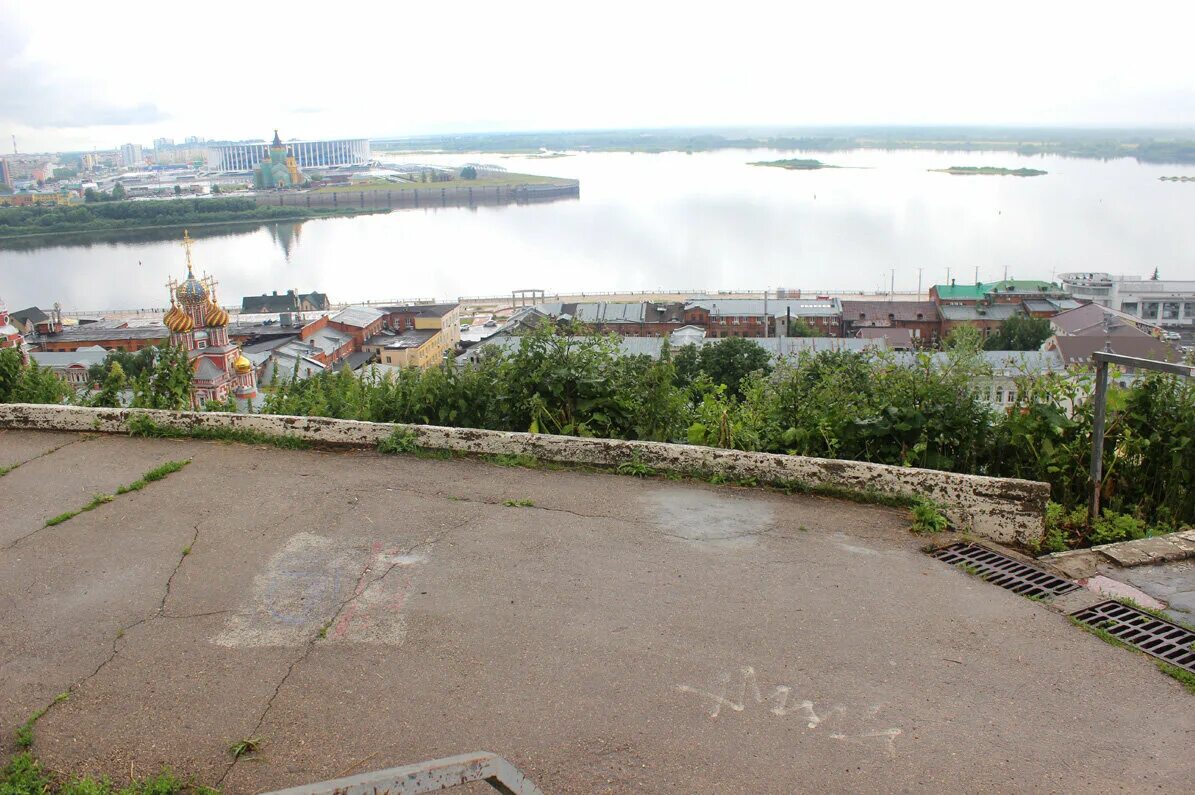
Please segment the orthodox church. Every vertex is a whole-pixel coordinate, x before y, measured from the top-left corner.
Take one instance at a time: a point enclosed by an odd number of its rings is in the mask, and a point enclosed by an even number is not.
[[[181,284],[172,278],[169,282],[171,305],[163,320],[170,333],[170,343],[185,349],[192,370],[191,395],[193,408],[200,409],[208,400],[225,402],[230,396],[246,400],[257,396],[256,374],[250,362],[243,355],[237,346],[230,344],[228,333],[229,314],[216,302],[214,281],[209,275],[199,280],[193,275],[192,254],[192,240],[184,230],[183,242],[186,253],[187,277]]]
[[[254,172],[254,183],[256,188],[263,189],[294,187],[303,183],[305,178],[299,169],[295,157],[288,154],[285,145],[281,142],[277,129],[267,152],[267,155],[257,167]]]

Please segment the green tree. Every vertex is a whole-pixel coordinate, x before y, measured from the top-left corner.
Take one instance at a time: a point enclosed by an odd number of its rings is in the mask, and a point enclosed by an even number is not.
[[[1027,316],[1014,315],[1003,322],[999,331],[988,336],[984,344],[985,350],[1011,350],[1022,351],[1037,350],[1052,334],[1050,322],[1044,318],[1035,318]]]
[[[173,188],[173,193],[177,196],[181,196],[182,190],[180,185],[176,184]]]
[[[20,380],[24,366],[20,351],[15,348],[0,349],[0,402],[15,402],[12,397]]]
[[[815,337],[820,336],[818,331],[803,318],[798,317],[791,320],[788,327],[788,336],[793,337]]]
[[[460,177],[465,180],[476,180],[478,175],[475,166],[466,166],[460,170]]]
[[[178,346],[165,344],[155,349],[153,366],[140,372],[133,385],[133,406],[140,408],[183,410],[191,408],[190,390],[192,370],[185,350]]]
[[[716,342],[704,344],[700,350],[700,369],[711,378],[714,383],[726,386],[731,397],[741,395],[741,382],[748,374],[759,371],[766,373],[770,371],[770,357],[766,350],[750,339],[738,337],[727,337]]]
[[[0,402],[23,403],[45,403],[54,404],[61,403],[73,397],[73,390],[49,368],[40,367],[34,362],[25,363],[19,350],[12,348],[0,349]]]
[[[126,196],[126,191],[123,185],[118,180],[114,185],[111,191],[111,198],[118,201],[123,200]]]
[[[84,190],[84,199],[85,203],[90,203],[97,202],[101,200],[99,192],[94,188],[89,187]]]
[[[120,363],[113,361],[109,368],[100,390],[91,398],[91,405],[99,407],[119,407],[123,405],[121,394],[126,387],[127,377]]]

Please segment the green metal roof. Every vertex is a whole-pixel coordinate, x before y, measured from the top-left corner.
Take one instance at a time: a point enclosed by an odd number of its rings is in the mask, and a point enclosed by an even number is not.
[[[1047,294],[1062,291],[1062,288],[1052,282],[1036,280],[1004,280],[990,283],[939,285],[933,286],[941,300],[953,299],[958,300],[979,300],[991,293],[1024,293]]]

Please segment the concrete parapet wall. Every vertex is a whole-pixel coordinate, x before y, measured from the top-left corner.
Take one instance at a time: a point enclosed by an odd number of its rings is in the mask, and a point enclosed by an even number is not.
[[[952,525],[998,542],[1032,543],[1042,538],[1049,485],[1041,482],[986,477],[852,461],[811,458],[778,454],[745,452],[690,445],[586,438],[419,425],[397,425],[311,417],[75,407],[29,404],[1,404],[0,428],[121,433],[129,431],[129,418],[143,413],[156,424],[186,431],[193,429],[236,429],[274,435],[289,435],[322,444],[346,446],[373,446],[398,427],[413,433],[418,446],[474,454],[527,455],[550,461],[615,467],[634,458],[656,469],[721,475],[729,479],[754,479],[761,483],[798,482],[814,487],[827,487],[931,499],[943,505]]]

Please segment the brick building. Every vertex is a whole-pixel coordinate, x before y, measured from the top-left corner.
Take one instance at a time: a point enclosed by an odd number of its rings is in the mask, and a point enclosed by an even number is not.
[[[917,346],[933,346],[941,337],[941,321],[937,305],[932,301],[885,301],[843,300],[841,304],[842,310],[842,337],[858,337],[863,329],[907,329]]]

